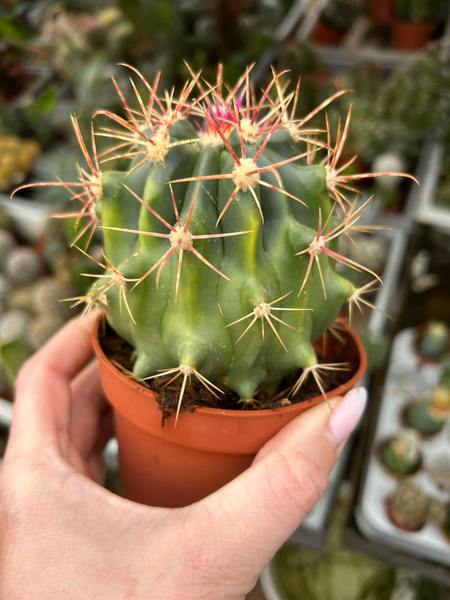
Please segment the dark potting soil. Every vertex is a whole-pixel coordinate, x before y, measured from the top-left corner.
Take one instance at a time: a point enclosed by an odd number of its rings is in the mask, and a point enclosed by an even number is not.
[[[242,402],[237,394],[222,387],[223,394],[213,395],[201,384],[193,380],[188,380],[183,397],[182,410],[194,411],[196,407],[207,407],[230,410],[268,409],[306,401],[319,395],[320,391],[312,376],[307,378],[301,389],[291,397],[287,398],[290,389],[297,381],[302,373],[302,368],[282,380],[275,395],[261,389],[256,393],[252,403]],[[314,345],[319,361],[325,363],[345,363],[345,370],[335,371],[325,371],[321,373],[324,390],[328,392],[345,383],[352,377],[359,367],[359,354],[349,335],[344,331],[339,331],[339,339],[329,334]],[[116,333],[109,325],[105,324],[104,332],[99,328],[99,341],[105,354],[117,368],[133,377],[133,347]],[[164,418],[177,409],[183,377],[180,376],[174,380],[172,374],[145,381],[137,380],[142,385],[158,393],[158,399]]]

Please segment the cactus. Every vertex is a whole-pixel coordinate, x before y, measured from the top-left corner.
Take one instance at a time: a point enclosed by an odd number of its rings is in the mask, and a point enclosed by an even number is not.
[[[17,310],[7,310],[0,318],[0,345],[9,343],[10,342],[16,340],[23,342],[26,340],[27,331],[30,321],[30,316],[25,311]]]
[[[449,347],[450,334],[448,326],[443,322],[434,320],[430,320],[426,325],[425,329],[421,334],[419,340],[419,348],[425,357],[433,359],[438,358],[445,354]]]
[[[103,152],[102,169],[97,156],[93,128],[90,153],[76,120],[72,121],[88,167],[79,169],[79,181],[30,185],[63,185],[82,206],[76,222],[75,244],[100,227],[104,237],[104,257],[93,259],[102,272],[87,295],[78,301],[104,307],[111,327],[135,348],[134,374],[141,380],[166,375],[182,380],[178,411],[187,381],[194,379],[216,395],[224,388],[235,392],[245,405],[252,403],[257,390],[263,386],[271,392],[286,375],[305,369],[291,393],[295,393],[308,375],[312,375],[323,393],[322,374],[338,365],[319,363],[312,343],[334,322],[346,300],[359,306],[364,294],[334,270],[338,263],[376,274],[339,254],[338,239],[353,228],[367,206],[346,198],[358,179],[389,175],[385,173],[342,174],[346,165],[338,166],[349,127],[350,113],[332,144],[329,127],[325,140],[319,140],[322,131],[305,125],[335,98],[330,98],[301,121],[295,118],[299,87],[289,95],[279,73],[257,100],[248,68],[234,87],[225,89],[220,66],[216,84],[207,84],[194,72],[176,100],[173,92],[158,96],[158,75],[152,85],[132,66],[135,109],[113,79],[124,106],[124,116],[101,110],[93,118],[108,121],[96,134],[113,140],[109,149]],[[108,159],[130,163],[123,171],[107,171]],[[89,257],[88,245],[79,249]]]
[[[419,486],[412,482],[404,481],[399,484],[391,493],[387,499],[387,509],[393,523],[400,528],[409,531],[416,531],[422,528],[426,521],[429,505],[429,498],[422,490]]]
[[[449,412],[449,399],[448,390],[442,387],[437,387],[433,392],[430,399],[406,405],[404,411],[404,420],[407,427],[416,429],[422,436],[432,436],[437,434],[444,428]]]
[[[450,416],[450,369],[448,359],[443,361],[443,367],[438,384],[432,390],[429,396],[419,402],[409,404],[405,406],[404,413],[404,420],[409,426],[414,428],[425,436],[431,436],[439,433],[444,427]],[[448,335],[448,328],[446,332]]]
[[[28,284],[37,280],[42,273],[43,269],[43,264],[41,258],[31,246],[17,246],[10,251],[6,258],[5,265],[5,271],[7,275],[11,277],[14,282],[18,284]]]
[[[345,32],[349,30],[358,16],[362,13],[363,7],[363,3],[359,0],[330,0],[326,5],[322,13],[322,19],[331,27],[339,31]]]
[[[447,383],[443,383],[435,387],[431,395],[429,411],[433,418],[444,421],[447,421],[450,415],[450,388]]]
[[[403,21],[414,23],[422,23],[435,22],[442,18],[443,8],[443,3],[439,0],[429,0],[427,3],[420,0],[395,0],[395,13],[397,18]]]
[[[33,287],[31,291],[31,304],[34,311],[37,315],[49,315],[60,319],[67,320],[70,315],[70,308],[66,303],[62,302],[70,293],[70,287],[63,284],[53,277],[44,277],[37,282]]]
[[[404,476],[413,474],[420,468],[422,461],[422,455],[420,449],[419,440],[416,431],[412,429],[402,429],[392,438],[384,442],[380,448],[380,457],[383,463],[389,470],[398,475]]]
[[[427,520],[435,524],[440,527],[443,527],[448,519],[449,507],[448,503],[436,497],[430,497],[428,509]]]
[[[30,323],[27,333],[26,341],[29,348],[33,351],[37,350],[53,335],[64,325],[64,319],[57,313],[52,314],[38,314]]]

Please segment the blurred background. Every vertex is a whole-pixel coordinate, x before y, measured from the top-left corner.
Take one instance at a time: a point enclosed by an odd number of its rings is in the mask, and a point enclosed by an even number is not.
[[[225,80],[233,85],[248,65],[255,64],[250,74],[256,89],[272,80],[271,66],[295,83],[302,78],[295,119],[306,115],[323,100],[341,90],[350,90],[327,107],[327,119],[336,126],[352,105],[352,118],[346,146],[348,157],[359,155],[352,167],[361,172],[409,172],[420,182],[397,178],[366,180],[362,198],[374,197],[346,251],[355,261],[361,261],[382,278],[385,285],[368,289],[367,301],[376,308],[352,315],[369,355],[369,371],[364,382],[371,396],[368,413],[333,472],[325,496],[268,566],[249,600],[438,600],[450,598],[450,231],[450,1],[444,0],[2,0],[0,7],[0,458],[6,445],[14,397],[14,382],[20,365],[78,310],[71,307],[86,290],[97,265],[70,246],[75,219],[48,218],[69,211],[72,193],[60,186],[26,188],[10,200],[15,187],[41,181],[77,181],[85,162],[69,118],[76,114],[85,139],[89,141],[91,116],[98,108],[119,113],[124,108],[110,76],[125,94],[130,88],[129,72],[122,63],[135,67],[151,82],[161,72],[160,89],[180,89],[193,70],[214,83],[219,62],[224,65]],[[361,271],[348,273],[359,287],[371,283]],[[92,239],[91,254],[101,260],[99,240]],[[110,452],[111,476],[114,480],[114,451]],[[102,138],[96,138],[98,152],[102,151]]]

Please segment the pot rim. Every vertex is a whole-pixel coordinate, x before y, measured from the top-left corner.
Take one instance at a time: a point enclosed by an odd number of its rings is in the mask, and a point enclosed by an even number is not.
[[[354,329],[347,322],[341,321],[342,325],[356,347],[360,359],[358,368],[351,378],[346,382],[331,390],[326,395],[327,399],[335,397],[351,389],[363,376],[367,367],[367,356],[363,343]],[[298,411],[298,402],[291,405],[264,409],[240,410],[211,408],[201,406],[195,407],[195,412],[200,411],[200,413],[207,415],[216,415],[219,413],[225,416],[238,416],[243,419],[248,419],[267,416],[270,414],[279,413],[287,414]],[[129,377],[118,369],[108,358],[105,354],[101,346],[99,338],[99,327],[102,320],[107,321],[104,314],[97,319],[92,336],[94,351],[100,361],[112,372],[129,386],[133,388],[138,388],[141,393],[154,397],[157,395],[154,391],[141,385],[138,381],[134,381]],[[305,401],[312,405],[319,398],[323,398],[322,394],[319,394]]]

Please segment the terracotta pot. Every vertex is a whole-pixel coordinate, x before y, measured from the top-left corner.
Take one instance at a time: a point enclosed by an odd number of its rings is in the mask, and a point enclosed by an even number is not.
[[[210,494],[234,478],[249,467],[259,449],[286,424],[300,413],[323,400],[322,396],[294,405],[273,409],[249,411],[222,410],[210,408],[198,408],[193,412],[181,412],[176,427],[174,417],[169,417],[162,426],[162,413],[155,398],[155,393],[129,378],[116,368],[102,352],[97,327],[93,337],[94,348],[99,360],[102,383],[107,398],[113,406],[118,443],[121,481],[124,495],[131,500],[150,505],[172,507],[188,505]],[[342,361],[359,361],[359,366],[353,377],[345,384],[327,394],[329,398],[344,393],[354,386],[364,373],[367,363],[365,351],[360,340],[352,330],[347,327],[350,341],[343,349],[347,352]]]
[[[344,37],[346,33],[345,31],[340,31],[329,26],[326,22],[319,18],[313,30],[312,35],[314,41],[319,44],[332,45],[337,45],[341,42]]]
[[[402,519],[401,515],[395,513],[390,507],[388,502],[386,502],[386,510],[389,518],[394,525],[398,528],[404,531],[411,532],[416,532],[422,529],[425,525],[426,521],[425,517],[417,517],[416,522],[406,522]]]
[[[432,22],[419,24],[396,20],[394,19],[391,24],[391,47],[401,50],[419,50],[428,43],[436,28],[436,23]]]
[[[395,0],[371,0],[370,5],[370,17],[373,24],[379,26],[385,26],[390,24],[394,14],[395,6]]]

